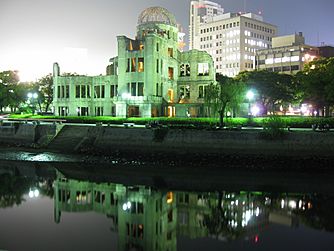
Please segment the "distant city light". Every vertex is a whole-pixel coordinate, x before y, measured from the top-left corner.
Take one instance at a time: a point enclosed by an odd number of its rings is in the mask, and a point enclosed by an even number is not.
[[[129,209],[131,209],[131,202],[129,201],[127,202],[126,202],[122,205],[122,209],[125,211]]]
[[[127,204],[125,202],[122,207],[122,208],[125,212],[127,209]]]
[[[246,96],[249,101],[253,99],[254,97],[254,92],[250,90],[250,91],[247,92]]]
[[[30,190],[28,194],[29,198],[35,198],[39,197],[40,192],[38,191],[40,190],[36,189],[34,190]]]
[[[37,99],[38,98],[38,94],[37,93],[33,93],[29,92],[27,95],[27,96],[30,100],[32,98]]]
[[[260,111],[260,108],[256,105],[252,107],[251,109],[251,113],[254,117],[255,116],[259,115]]]

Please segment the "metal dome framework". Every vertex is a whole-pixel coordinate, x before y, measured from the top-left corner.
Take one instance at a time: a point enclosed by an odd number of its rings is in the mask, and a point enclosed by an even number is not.
[[[152,7],[145,9],[140,15],[138,19],[138,25],[140,25],[148,23],[162,23],[173,26],[177,27],[176,19],[175,19],[174,15],[170,13],[167,9],[160,7]]]

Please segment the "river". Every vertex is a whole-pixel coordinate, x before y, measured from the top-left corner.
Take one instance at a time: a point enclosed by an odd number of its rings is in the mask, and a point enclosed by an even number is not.
[[[0,161],[0,250],[140,250],[144,251],[163,250],[193,251],[198,250],[334,250],[334,191],[331,174],[307,174],[295,173],[285,174],[252,172],[239,170],[234,171],[212,170],[204,172],[188,167],[163,168],[143,167],[125,165],[116,166],[76,163],[70,164],[9,161]]]

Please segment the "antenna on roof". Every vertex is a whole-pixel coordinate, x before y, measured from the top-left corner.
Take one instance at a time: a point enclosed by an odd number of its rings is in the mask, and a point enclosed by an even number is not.
[[[244,0],[244,13],[246,13],[247,4],[247,0]]]

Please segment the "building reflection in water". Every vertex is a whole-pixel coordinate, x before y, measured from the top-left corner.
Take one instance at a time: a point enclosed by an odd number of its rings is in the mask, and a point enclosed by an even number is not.
[[[110,221],[112,231],[118,233],[118,250],[167,250],[171,251],[177,249],[177,236],[185,236],[192,239],[197,238],[209,237],[224,241],[228,241],[240,238],[249,241],[258,242],[263,229],[271,223],[280,224],[298,228],[299,222],[297,215],[302,215],[312,208],[311,200],[303,194],[299,194],[250,192],[200,192],[161,191],[145,186],[126,186],[121,184],[107,183],[96,183],[66,178],[61,172],[57,171],[57,177],[54,183],[54,221],[60,224],[62,212],[78,213],[83,212],[94,212],[105,214]]]

